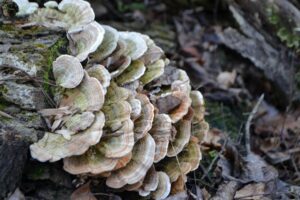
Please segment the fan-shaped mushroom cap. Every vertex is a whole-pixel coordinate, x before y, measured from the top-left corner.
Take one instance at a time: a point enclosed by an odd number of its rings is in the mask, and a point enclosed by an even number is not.
[[[58,7],[58,3],[55,1],[48,1],[44,3],[44,7],[49,8],[57,8]]]
[[[187,176],[185,175],[180,175],[177,180],[172,183],[171,186],[171,194],[176,194],[180,192],[183,192],[185,189],[185,184],[187,180]]]
[[[123,72],[120,76],[119,75],[116,81],[117,83],[123,85],[134,81],[139,79],[144,73],[146,69],[146,68],[142,62],[137,60],[135,61],[133,61]]]
[[[95,147],[91,147],[87,152],[82,155],[64,158],[64,170],[70,173],[75,175],[78,174],[84,174],[88,173],[95,174],[100,174],[106,172],[108,172],[114,169],[118,162],[118,159],[115,159],[107,158],[99,151]]]
[[[129,163],[132,158],[132,152],[130,152],[130,153],[123,157],[119,158],[118,157],[118,161],[114,169],[112,170],[117,170],[124,167]]]
[[[48,161],[53,162],[57,161],[63,158],[75,155],[80,155],[84,153],[89,147],[98,143],[102,135],[102,130],[105,121],[104,116],[105,115],[101,112],[96,113],[96,118],[93,124],[89,128],[82,132],[71,136],[70,140],[65,139],[62,135],[46,132],[43,138],[36,143],[35,143],[30,146],[31,156],[36,159],[42,162]]]
[[[155,141],[156,145],[154,162],[156,163],[158,162],[166,156],[168,150],[169,142],[171,136],[172,128],[172,122],[169,116],[165,114],[158,114],[156,115],[155,115],[152,127],[150,131],[149,132],[152,136]]]
[[[38,113],[42,115],[44,117],[46,117],[58,115],[67,115],[72,114],[72,111],[69,110],[69,107],[60,107],[58,108],[51,108],[39,110]]]
[[[188,96],[189,96],[191,90],[190,81],[188,76],[186,72],[182,70],[178,69],[176,80],[175,79],[171,86],[171,88],[174,92],[174,90],[183,92],[185,94]]]
[[[84,71],[82,66],[79,60],[75,57],[68,55],[60,55],[53,63],[53,73],[57,84],[65,88],[74,88],[78,86],[81,82],[84,76]]]
[[[142,108],[140,117],[135,120],[134,123],[134,131],[135,139],[138,140],[146,135],[151,128],[154,117],[154,107],[151,103],[147,96],[143,94],[138,93],[136,96],[136,97],[141,103]]]
[[[198,144],[198,139],[194,137],[191,137],[191,139],[186,147],[186,151],[183,151],[179,157],[180,158],[178,158],[180,162],[187,162],[189,163],[191,167],[191,171],[195,170],[198,168],[201,158],[202,160],[202,155],[200,150],[200,146]]]
[[[125,57],[127,57],[128,56],[131,61],[131,57],[127,55],[125,55],[126,47],[126,43],[122,38],[121,40],[120,36],[117,42],[117,46],[115,50],[114,50],[112,54],[103,61],[101,63],[108,68],[111,68],[110,65],[116,63],[116,62],[121,63],[119,62],[118,62],[122,56]],[[118,64],[117,67],[119,66]],[[108,70],[111,71],[113,70]]]
[[[191,167],[189,163],[185,162],[181,162],[176,161],[176,164],[174,158],[172,158],[163,162],[167,164],[165,165],[163,171],[166,172],[170,179],[170,181],[171,183],[176,181],[177,180],[179,176],[184,175],[190,172],[191,171]],[[170,162],[172,164],[170,164],[166,162]],[[180,168],[179,166],[178,162],[179,163],[180,163]],[[174,166],[171,166],[172,165]]]
[[[114,188],[120,188],[127,184],[133,184],[137,182],[143,178],[146,174],[148,170],[152,165],[154,159],[155,149],[155,143],[152,137],[148,134],[147,135],[138,141],[135,145],[132,151],[132,158],[130,162],[124,167],[114,172],[113,172],[111,176],[107,178],[106,183],[109,187]]]
[[[100,151],[108,158],[119,158],[125,156],[131,152],[134,145],[134,143],[133,122],[129,119],[126,120],[122,122],[122,127],[118,130],[114,132],[113,132],[111,136],[108,133],[107,137],[109,137],[104,139],[95,147]]]
[[[131,96],[135,96],[136,95],[138,91],[142,91],[142,90],[139,80],[136,80],[136,81],[128,83],[128,84],[122,86],[127,89],[131,92]]]
[[[66,128],[71,131],[76,132],[83,130],[84,130],[92,125],[93,121],[94,123],[95,115],[91,112],[84,112],[82,113],[73,115],[73,116],[68,117],[64,120]]]
[[[17,11],[16,16],[22,16],[29,15],[35,12],[38,8],[38,4],[34,2],[30,2],[27,0],[13,0],[13,2],[17,4],[18,8],[18,13]]]
[[[59,11],[57,9],[46,6],[46,8],[41,8],[36,11],[33,15],[30,15],[29,20],[31,23],[42,26],[52,29],[59,29],[57,28],[66,29],[70,26],[70,20],[66,14]]]
[[[93,62],[92,63],[96,62],[100,62],[107,57],[112,54],[112,53],[117,47],[117,43],[119,38],[119,34],[117,30],[109,26],[103,25],[101,26],[104,28],[105,32],[103,41],[96,51],[92,54],[89,56],[91,57],[89,62]]]
[[[130,66],[131,62],[131,58],[128,56],[122,56],[118,61],[111,63],[108,67],[108,68],[111,72],[111,76],[114,78],[119,76],[121,74]]]
[[[102,109],[105,114],[106,124],[105,122],[105,127],[110,128],[111,131],[113,132],[120,128],[122,124],[122,122],[127,120],[130,119],[131,108],[129,103],[127,101],[121,100],[119,101],[108,105],[104,105]]]
[[[106,93],[106,91],[109,85],[110,85],[111,77],[110,73],[109,72],[104,66],[100,65],[95,65],[93,66],[87,70],[89,76],[93,77],[100,81],[101,84],[103,88],[104,92],[105,95]]]
[[[159,171],[161,172],[158,172],[159,180],[158,186],[156,190],[155,191],[151,193],[151,197],[156,200],[162,200],[166,198],[169,194],[171,190],[171,185],[170,180],[167,174],[163,172]]]
[[[182,117],[188,113],[189,108],[191,104],[191,100],[188,94],[187,96],[184,92],[178,91],[174,91],[169,94],[163,95],[156,100],[156,104],[159,110],[159,113],[161,113],[169,114],[173,124],[179,121]]]
[[[65,139],[70,140],[71,139],[71,135],[74,135],[76,133],[67,129],[59,129],[61,130],[56,130],[55,133],[57,134],[61,134]]]
[[[189,142],[191,134],[192,113],[190,112],[177,123],[175,125],[177,132],[175,138],[169,145],[168,149],[167,156],[171,157],[175,156],[182,151],[186,144]]]
[[[200,146],[198,145],[198,141],[196,138],[192,137],[190,141],[183,151],[182,152],[178,154],[177,158],[173,157],[163,161],[161,164],[163,171],[167,173],[170,178],[170,181],[173,182],[177,180],[180,175],[184,175],[198,168],[199,163],[202,157],[200,150]]]
[[[129,185],[125,185],[123,188],[128,191],[135,191],[139,189],[143,184],[144,178],[143,178],[136,183]]]
[[[129,99],[128,102],[129,102],[132,109],[131,114],[131,119],[134,120],[138,118],[140,116],[142,109],[141,101],[137,99],[133,98]]]
[[[59,3],[58,8],[58,9],[66,14],[64,21],[68,21],[69,26],[66,28],[71,32],[72,30],[72,32],[80,30],[82,26],[90,23],[95,20],[95,15],[93,10],[89,2],[82,0],[64,0]]]
[[[128,99],[129,95],[130,95],[130,91],[125,88],[121,87],[118,86],[115,82],[111,82],[107,92],[105,101],[105,105],[111,105],[109,104],[113,103]]]
[[[204,139],[207,134],[209,130],[209,125],[206,121],[202,120],[201,122],[197,122],[193,123],[192,128],[192,135],[198,138],[199,141],[201,141]]]
[[[194,111],[194,118],[199,121],[199,122],[203,120],[205,112],[204,105],[204,100],[202,94],[198,91],[191,91],[190,94],[191,100],[192,98],[192,103],[191,105]]]
[[[147,84],[154,80],[155,79],[159,78],[164,72],[164,68],[165,64],[163,60],[161,59],[160,59],[155,62],[146,66],[146,71],[143,76],[142,76],[140,80],[141,80],[143,84]]]
[[[165,70],[163,75],[159,77],[160,78],[156,81],[154,82],[155,86],[170,86],[176,81],[180,81],[183,85],[187,85],[188,87],[189,82],[190,82],[188,77],[185,71],[182,70],[171,66],[166,64]],[[166,63],[168,63],[168,60],[165,60]]]
[[[82,61],[86,59],[90,53],[94,52],[99,46],[102,43],[105,31],[104,30],[100,24],[96,22],[92,22],[82,27],[84,28],[81,30],[83,31],[68,33],[67,36],[70,41],[70,49],[73,55],[77,57],[80,61]]]
[[[114,170],[121,168],[127,165],[127,164],[131,159],[131,153],[126,156],[121,158],[114,159],[105,157],[97,148],[98,143],[97,145],[92,147],[86,152],[83,155],[75,156],[64,158],[64,170],[70,173],[75,175],[80,174],[86,174],[99,175],[107,177],[109,176],[111,171]],[[103,174],[105,173],[109,173],[109,175],[107,176]]]
[[[96,78],[90,77],[89,77],[86,72],[83,80],[79,86],[73,89],[66,90],[62,99],[61,98],[60,107],[68,106],[71,108],[78,109],[82,111],[96,111],[100,110],[104,102],[104,92],[102,87],[100,83]]]
[[[120,34],[121,39],[123,39],[126,43],[126,51],[125,55],[129,55],[130,56],[132,60],[136,60],[142,56],[147,50],[147,46],[145,41],[141,36],[141,34],[134,32],[119,32]]]
[[[153,165],[148,171],[144,179],[143,184],[138,190],[140,196],[148,196],[151,192],[156,190],[158,186],[159,180],[159,176],[157,172],[154,167]]]
[[[149,38],[150,37],[146,35],[142,35],[142,37],[145,41],[147,45],[148,49],[147,50],[144,54],[139,60],[140,60],[146,65],[150,64],[156,61],[161,58],[164,54],[164,53],[160,47],[156,46],[153,40]]]
[[[184,93],[180,91],[174,91],[176,92],[172,92],[172,96],[173,96],[181,100],[181,101],[180,105],[169,113],[171,119],[173,123],[175,123],[179,121],[182,117],[188,113],[189,108],[191,104],[191,99]]]
[[[84,26],[94,21],[95,16],[93,11],[89,3],[85,1],[81,0],[63,0],[59,5],[54,1],[49,1],[44,4],[45,8],[38,9],[36,13],[30,16],[29,21],[35,24],[41,25],[53,29],[62,28],[68,31],[69,33],[74,32],[78,32],[82,30]],[[20,0],[23,1],[25,0]]]

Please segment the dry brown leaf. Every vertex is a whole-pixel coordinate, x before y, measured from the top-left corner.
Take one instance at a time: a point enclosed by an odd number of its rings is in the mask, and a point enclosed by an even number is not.
[[[246,181],[263,182],[268,182],[274,180],[278,177],[278,173],[276,169],[272,166],[267,164],[261,157],[255,154],[251,153],[250,153],[244,158],[245,164],[246,165],[242,168],[243,172],[242,179]]]
[[[231,87],[234,83],[237,75],[235,70],[234,70],[231,72],[225,71],[220,73],[217,78],[217,82],[218,82],[221,88],[227,89]]]
[[[265,183],[252,183],[254,184],[249,184],[245,186],[236,192],[235,196],[234,197],[235,199],[252,200],[270,200],[270,198],[266,197],[266,196],[268,192],[266,191],[267,189]]]
[[[181,192],[174,195],[172,195],[165,199],[166,200],[187,200],[188,198],[188,196],[186,192],[184,191],[185,192]]]
[[[222,146],[221,142],[225,137],[224,133],[220,130],[216,128],[211,128],[205,136],[203,142],[202,148],[206,149],[207,147],[208,149],[215,148],[220,148]]]
[[[233,199],[235,192],[239,186],[239,183],[235,181],[225,181],[219,186],[217,191],[216,193],[210,200],[225,200]]]
[[[72,200],[97,200],[97,199],[92,193],[90,189],[90,182],[89,182],[85,184],[75,190],[72,194],[70,198]]]
[[[14,192],[7,200],[25,200],[25,196],[23,194],[20,190],[21,189],[17,188],[16,189]]]

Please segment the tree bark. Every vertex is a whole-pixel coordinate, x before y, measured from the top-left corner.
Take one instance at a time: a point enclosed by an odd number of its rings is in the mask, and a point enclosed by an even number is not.
[[[258,68],[262,70],[268,79],[272,80],[282,93],[279,99],[287,105],[293,101],[299,101],[300,96],[299,83],[297,76],[299,76],[299,56],[300,40],[299,33],[295,32],[295,28],[300,27],[300,17],[299,4],[288,0],[281,0],[267,1],[269,0],[252,1],[227,0],[230,12],[237,23],[239,27],[227,27],[223,32],[219,33],[219,38],[224,45],[236,51],[244,57],[248,59]]]
[[[28,152],[29,145],[41,138],[44,132],[47,128],[43,120],[37,111],[41,109],[55,106],[55,102],[53,102],[52,91],[56,89],[53,83],[51,75],[51,68],[53,60],[60,54],[66,52],[66,48],[67,42],[64,38],[64,33],[60,31],[52,31],[39,27],[33,27],[21,28],[17,25],[20,21],[7,20],[5,17],[1,16],[4,24],[0,24],[0,184],[0,199],[4,198],[15,190],[18,186],[22,177],[22,173],[26,162],[29,159]]]

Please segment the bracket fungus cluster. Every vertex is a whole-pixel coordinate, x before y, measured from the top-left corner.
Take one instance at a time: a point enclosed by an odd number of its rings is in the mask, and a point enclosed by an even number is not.
[[[54,95],[58,107],[39,110],[40,114],[44,117],[50,130],[36,143],[32,144],[30,148],[32,157],[42,162],[48,161],[53,162],[63,159],[64,170],[74,175],[103,176],[106,180],[106,184],[112,188],[121,189],[138,192],[142,196],[149,196],[154,199],[165,199],[170,193],[175,193],[183,189],[187,173],[197,168],[201,159],[200,144],[207,131],[208,127],[204,119],[204,105],[203,98],[200,92],[191,90],[190,82],[186,73],[182,70],[168,65],[169,61],[164,55],[163,51],[147,36],[136,32],[120,32],[109,26],[101,25],[94,20],[95,15],[88,2],[81,0],[63,0],[58,4],[52,1],[45,3],[45,8],[37,8],[34,13],[29,12],[28,24],[44,26],[53,29],[65,29],[69,43],[69,55],[61,55],[54,61],[52,70],[57,86],[62,88]]]

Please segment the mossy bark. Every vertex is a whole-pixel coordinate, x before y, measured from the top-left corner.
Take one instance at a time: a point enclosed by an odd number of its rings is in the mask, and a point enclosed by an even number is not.
[[[56,106],[52,99],[52,91],[56,88],[53,81],[51,69],[53,60],[60,54],[66,53],[67,41],[64,36],[64,32],[58,31],[52,31],[39,27],[18,28],[19,21],[7,21],[6,24],[0,24],[0,199],[5,198],[9,193],[13,192],[20,182],[25,164],[28,159],[28,149],[30,144],[38,140],[43,134],[46,129],[46,125],[37,111],[41,109]]]
[[[280,93],[276,95],[282,108],[290,104],[299,101],[300,97],[300,91],[297,77],[300,70],[299,60],[300,38],[296,28],[300,26],[300,9],[299,5],[290,0],[279,0],[269,1],[265,0],[259,1],[249,1],[227,0],[229,10],[237,23],[238,27],[234,25],[225,29],[219,36],[222,43],[231,49],[235,50],[244,57],[248,59],[259,69],[263,71],[268,79],[274,82]]]

